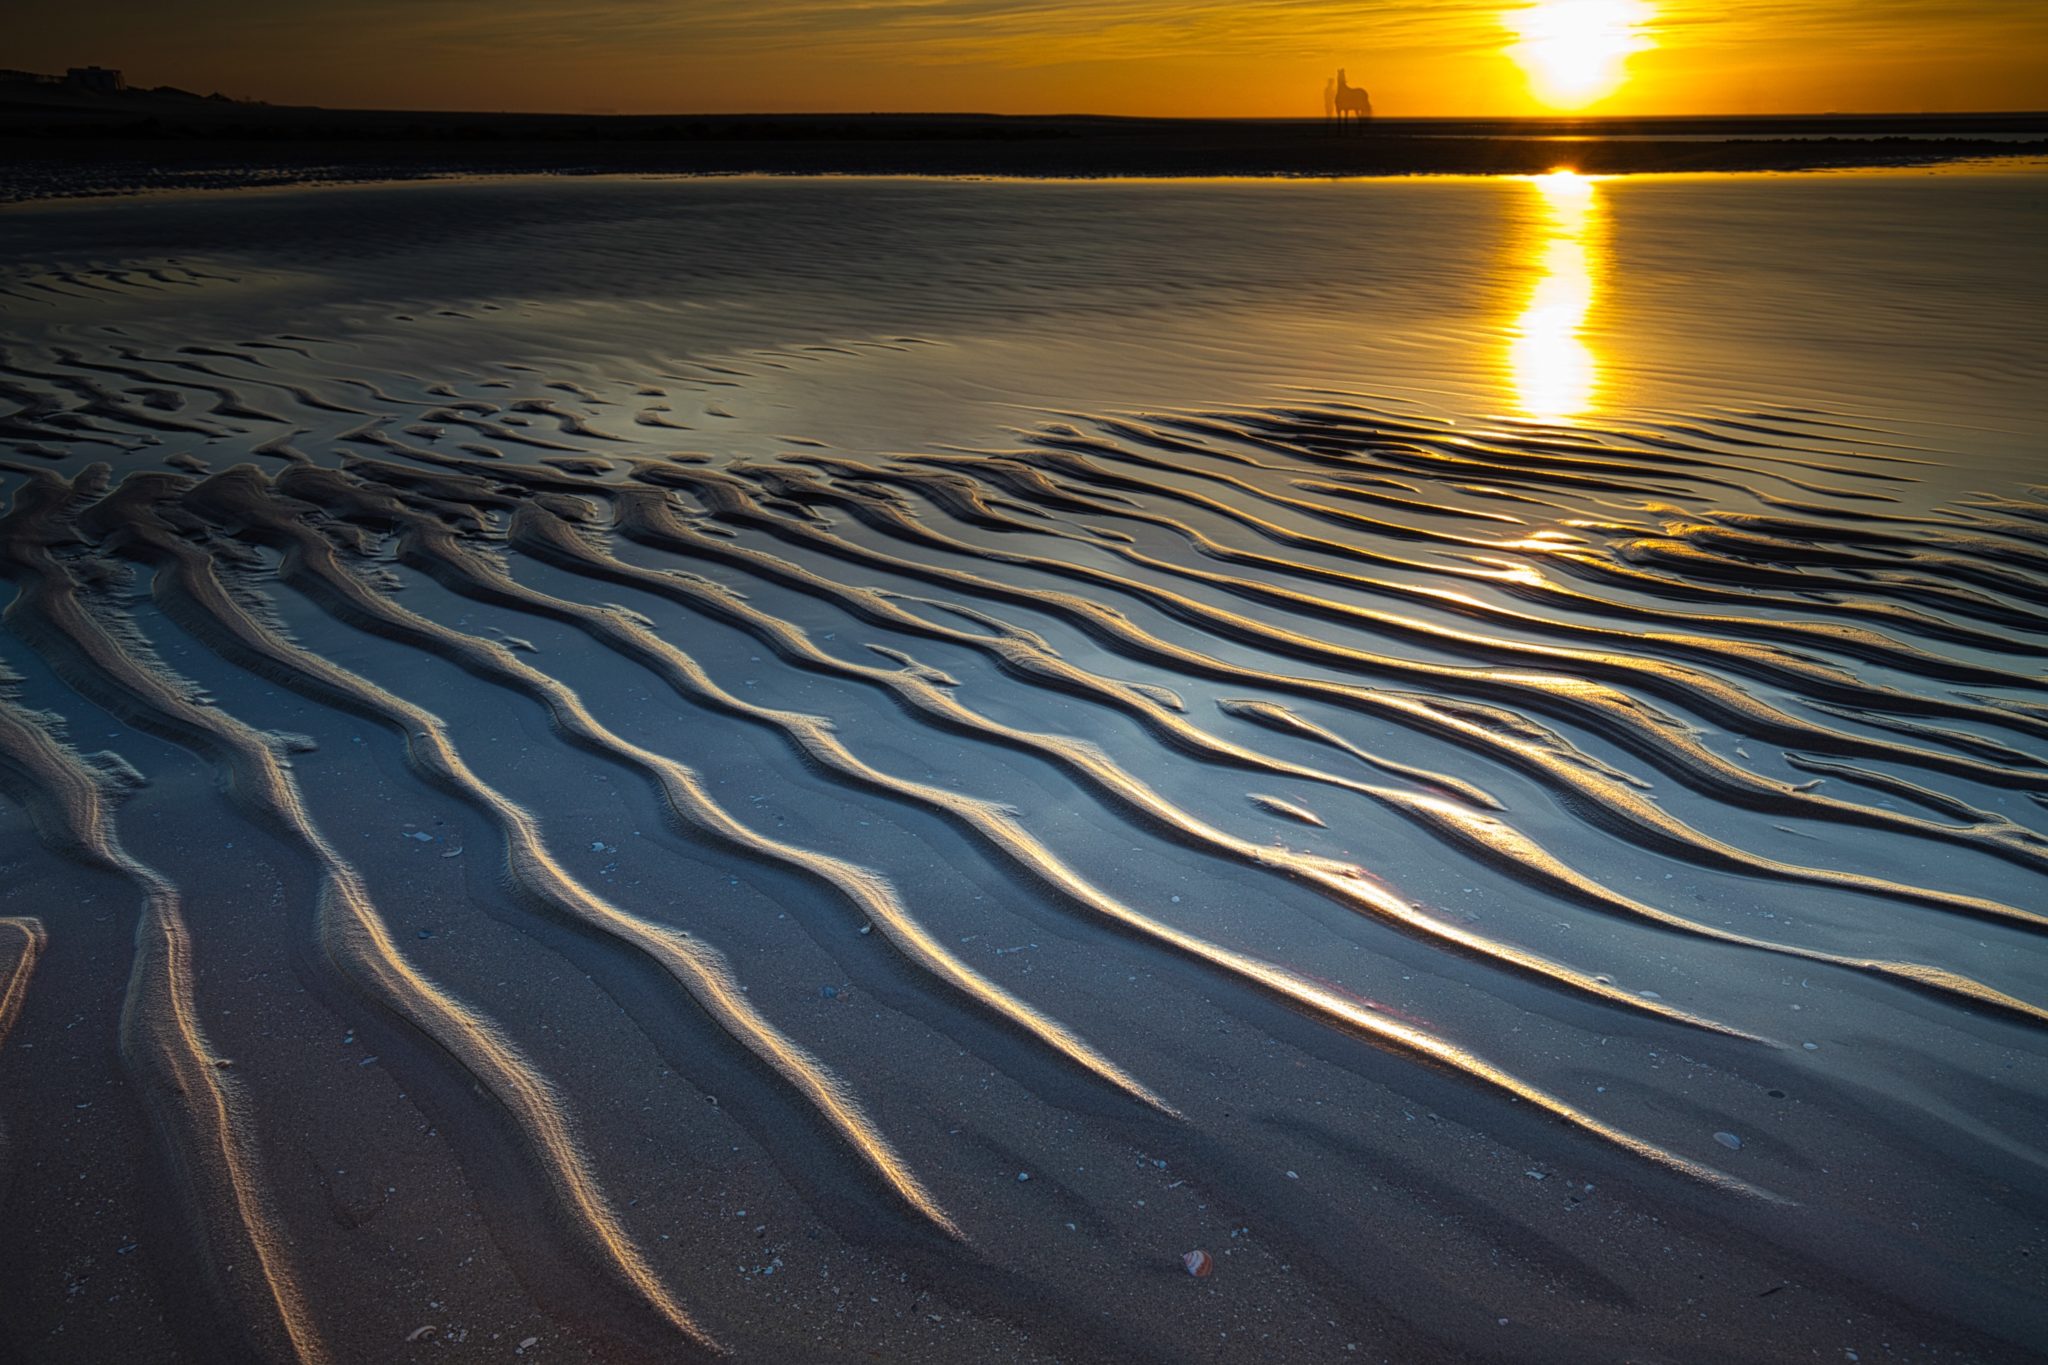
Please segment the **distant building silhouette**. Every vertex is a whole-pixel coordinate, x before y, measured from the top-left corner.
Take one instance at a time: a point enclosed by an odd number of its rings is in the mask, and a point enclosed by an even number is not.
[[[31,84],[42,85],[57,85],[62,83],[60,77],[42,73],[9,69],[0,69],[0,84],[11,85]]]
[[[126,84],[121,71],[93,66],[68,68],[64,81],[64,85],[97,93],[115,93],[126,89]]]

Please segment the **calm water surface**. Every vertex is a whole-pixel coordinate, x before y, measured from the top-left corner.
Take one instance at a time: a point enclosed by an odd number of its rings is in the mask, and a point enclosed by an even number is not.
[[[541,357],[595,380],[660,359],[701,360],[906,333],[946,348],[909,364],[769,370],[731,396],[728,436],[754,436],[756,404],[818,425],[821,438],[894,441],[985,430],[992,404],[1071,408],[1268,400],[1283,389],[1343,388],[1441,401],[1463,418],[1569,419],[1841,405],[1863,419],[1974,431],[1943,462],[1975,472],[2023,475],[2042,372],[2048,282],[2033,250],[2048,212],[2044,173],[1994,170],[1760,177],[1378,182],[1020,184],[907,181],[544,181],[167,197],[141,203],[27,207],[8,215],[0,239],[22,266],[81,267],[172,256],[237,272],[242,286],[206,299],[219,324],[333,321],[376,363],[491,363]],[[78,289],[70,306],[32,290],[9,308],[15,327],[87,322],[98,305],[133,327],[188,324],[195,297]],[[490,317],[452,317],[464,303],[492,306]]]

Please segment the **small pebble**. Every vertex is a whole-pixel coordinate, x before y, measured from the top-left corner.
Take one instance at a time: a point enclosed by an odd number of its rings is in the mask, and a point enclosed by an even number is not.
[[[1743,1145],[1742,1139],[1734,1133],[1725,1131],[1719,1131],[1714,1134],[1715,1140],[1725,1147],[1734,1150],[1739,1150]]]

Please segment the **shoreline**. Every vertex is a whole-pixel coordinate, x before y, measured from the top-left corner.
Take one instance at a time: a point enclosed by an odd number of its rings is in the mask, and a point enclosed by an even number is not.
[[[662,118],[407,114],[227,106],[195,122],[189,114],[141,106],[68,112],[0,103],[0,204],[124,194],[148,191],[546,174],[847,176],[1030,179],[1330,179],[1543,174],[1564,167],[1589,175],[1711,174],[1903,168],[2048,158],[2048,115],[1646,120],[1388,120],[1355,132],[1317,121],[1282,122],[968,116],[778,116]]]
[[[1431,169],[1384,166],[1353,170],[1133,169],[1082,170],[997,168],[807,167],[700,167],[609,163],[585,159],[563,164],[469,162],[351,162],[168,165],[133,162],[54,162],[38,166],[18,158],[0,174],[0,208],[144,196],[271,189],[333,188],[531,178],[874,180],[884,179],[1066,183],[1308,182],[1490,179],[1542,176],[1561,169],[1596,178],[1734,177],[1955,170],[1974,167],[2015,171],[2048,164],[2048,141],[1986,148],[1981,145],[1888,157],[1862,156],[1782,160],[1731,158],[1728,165],[1615,166],[1570,153],[1504,167]]]

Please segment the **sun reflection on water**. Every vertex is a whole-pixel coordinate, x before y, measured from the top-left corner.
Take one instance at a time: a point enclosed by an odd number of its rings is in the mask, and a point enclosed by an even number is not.
[[[1592,410],[1599,385],[1599,359],[1582,334],[1604,266],[1604,224],[1597,182],[1564,169],[1528,182],[1539,199],[1534,229],[1517,267],[1534,280],[1526,301],[1512,328],[1506,365],[1518,405],[1525,415],[1541,421],[1567,422]]]

